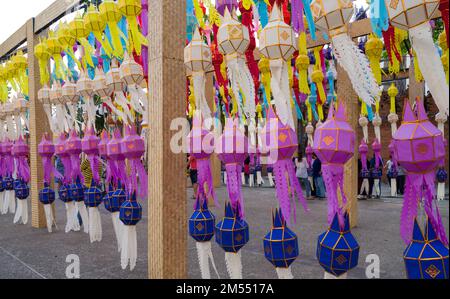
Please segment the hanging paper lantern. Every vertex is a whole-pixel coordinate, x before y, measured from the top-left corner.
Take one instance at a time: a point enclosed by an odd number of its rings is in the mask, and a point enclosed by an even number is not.
[[[46,41],[44,40],[40,40],[40,43],[35,46],[34,51],[35,56],[38,60],[40,75],[40,81],[42,85],[48,84],[50,80],[50,75],[48,69],[48,65],[51,55],[48,51]]]
[[[114,96],[113,100],[115,104],[119,105],[123,112],[124,113],[118,114],[126,124],[134,123],[134,118],[131,113],[128,103],[129,103],[123,92],[124,85],[120,77],[120,70],[118,66],[118,61],[114,58],[111,63],[111,67],[108,73],[104,74],[106,79],[105,82],[109,89],[113,92]],[[111,100],[103,100],[116,114],[118,110],[117,110]]]
[[[240,250],[249,242],[249,227],[245,220],[241,219],[239,215],[241,211],[233,209],[231,203],[227,203],[225,207],[225,216],[216,226],[215,230],[216,242],[226,253],[226,257],[225,257],[230,276],[231,279],[242,279],[242,272],[241,255]]]
[[[346,114],[344,106],[341,100],[336,114],[334,108],[331,104],[327,121],[322,125],[316,129],[314,140],[314,151],[319,159],[322,163],[322,168],[323,176],[327,192],[328,202],[328,221],[330,225],[336,214],[338,214],[341,226],[344,227],[344,212],[343,208],[347,203],[347,199],[344,192],[344,165],[354,156],[355,141],[356,137],[354,131],[348,123],[346,118]],[[339,206],[338,191],[339,188],[342,201],[342,207]]]
[[[121,183],[119,182],[116,190],[114,190],[109,200],[105,196],[104,200],[105,206],[111,213],[113,225],[118,247],[118,251],[121,252],[122,248],[121,234],[121,230],[120,211],[121,206],[124,204],[127,198],[125,191]]]
[[[120,11],[126,18],[128,25],[128,30],[130,34],[129,42],[132,50],[136,51],[137,55],[140,56],[144,45],[148,45],[147,38],[143,35],[139,29],[137,20],[138,16],[140,16],[142,11],[141,0],[118,0],[118,7]]]
[[[194,212],[189,220],[189,233],[192,238],[196,241],[198,256],[202,279],[210,279],[211,277],[209,265],[209,261],[211,261],[215,269],[214,259],[212,254],[211,247],[211,241],[214,236],[215,226],[215,217],[209,209],[208,206],[207,200],[203,200],[201,204],[200,200],[196,202],[196,207]]]
[[[380,61],[384,47],[382,40],[373,35],[371,35],[368,40],[365,46],[365,52],[369,59],[370,65],[372,70],[379,85],[381,84],[382,80],[381,74]]]
[[[103,32],[106,28],[106,23],[105,19],[102,19],[99,11],[93,5],[89,5],[88,9],[84,16],[84,21],[85,29],[93,33],[98,42],[101,44],[103,50],[108,57],[111,57],[113,53],[112,47],[107,37],[103,37]]]
[[[111,180],[118,184],[119,182],[124,186],[128,186],[128,180],[126,172],[122,170],[126,169],[125,157],[122,151],[121,145],[122,141],[121,133],[118,128],[114,132],[112,137],[107,146],[108,164],[109,162],[111,173]]]
[[[137,245],[136,226],[142,218],[142,207],[137,201],[135,192],[133,195],[128,197],[127,201],[125,201],[121,207],[120,212],[120,219],[124,225],[123,231],[121,236],[122,240],[121,263],[122,269],[126,269],[129,263],[131,272],[135,268],[137,259]]]
[[[106,84],[106,78],[104,73],[102,69],[100,68],[96,68],[96,75],[93,81],[93,88],[94,94],[95,94],[104,100],[105,99],[110,97],[113,92],[112,88]]]
[[[276,180],[277,198],[279,202],[281,210],[288,224],[291,220],[296,218],[296,205],[290,201],[297,197],[307,212],[308,210],[307,205],[299,182],[295,174],[295,167],[291,158],[298,149],[298,141],[297,136],[293,128],[288,125],[284,124],[276,117],[272,108],[269,108],[267,123],[263,130],[262,141],[262,152],[268,154],[268,163],[272,165]]]
[[[88,207],[89,211],[89,229],[90,241],[91,243],[98,242],[102,241],[102,230],[101,219],[100,214],[98,208],[102,203],[104,194],[94,180],[92,180],[91,185],[84,193],[84,204]]]
[[[389,1],[385,0],[380,3],[375,3],[379,5],[384,5],[388,13],[385,17],[389,16],[390,23],[394,26],[408,31],[412,46],[418,57],[418,63],[420,68],[437,106],[440,112],[448,116],[449,112],[449,105],[448,101],[449,95],[448,88],[441,88],[446,85],[445,73],[432,37],[432,30],[429,21],[435,17],[439,11],[438,9],[440,4],[438,0],[423,0],[401,1]]]
[[[56,79],[60,79],[65,80],[66,78],[66,74],[63,60],[61,54],[64,50],[62,46],[57,38],[55,33],[53,31],[49,31],[49,35],[47,40],[46,41],[46,46],[47,51],[53,59],[55,63],[55,69],[54,67]]]
[[[231,12],[226,7],[224,17],[217,33],[217,42],[219,51],[225,56],[226,63],[228,70],[228,75],[235,98],[238,102],[241,98],[239,91],[241,90],[243,99],[242,104],[243,112],[238,104],[238,109],[241,118],[244,114],[248,121],[250,139],[252,145],[256,145],[256,103],[255,105],[256,94],[254,82],[252,75],[246,63],[245,56],[250,44],[250,33],[247,27],[240,23],[234,16],[234,11]]]
[[[86,28],[84,18],[80,15],[76,15],[74,19],[69,23],[69,29],[72,35],[76,37],[76,40],[80,43],[84,50],[84,54],[82,58],[85,63],[85,67],[89,66],[90,67],[94,68],[95,66],[93,58],[95,51],[93,47],[89,42],[87,38],[90,34],[90,31]]]
[[[30,190],[28,184],[31,178],[30,172],[30,168],[28,163],[29,149],[28,145],[24,141],[22,135],[21,131],[19,138],[12,147],[11,152],[15,160],[16,168],[16,175],[18,179],[18,184],[14,186],[15,196],[18,200],[16,213],[14,219],[14,224],[19,222],[25,225],[28,223],[28,204],[27,200],[30,194]]]
[[[100,16],[102,20],[106,23],[110,32],[111,39],[111,43],[113,48],[113,56],[120,59],[123,58],[124,50],[121,40],[120,36],[120,30],[118,26],[119,21],[122,19],[122,14],[119,9],[118,3],[113,0],[104,0],[99,6]]]
[[[369,105],[373,104],[380,96],[378,85],[370,68],[369,62],[366,57],[357,47],[348,34],[348,24],[353,14],[353,1],[349,0],[331,0],[327,1],[321,0],[316,0],[311,3],[311,9],[315,19],[315,23],[318,28],[329,33],[334,47],[333,49],[338,62],[344,69],[347,73],[352,83],[353,88],[360,98]]]
[[[274,102],[281,122],[295,129],[292,110],[290,87],[289,82],[288,65],[287,63],[297,49],[297,41],[293,29],[283,21],[280,10],[277,5],[275,5],[270,16],[269,22],[260,33],[260,43],[259,47],[260,51],[270,62],[270,67],[272,74],[272,78],[271,87],[273,92]],[[287,213],[283,215],[289,216]]]
[[[5,170],[5,175],[2,183],[5,190],[4,199],[3,209],[2,214],[8,213],[13,214],[16,212],[16,202],[14,192],[14,181],[13,177],[14,166],[14,162],[11,156],[11,150],[13,145],[8,137],[2,142],[2,151],[4,156],[5,166],[4,164]]]
[[[399,164],[403,166],[407,172],[404,202],[401,219],[401,233],[402,237],[406,243],[410,242],[413,230],[414,219],[417,215],[419,202],[423,201],[424,209],[432,224],[439,238],[444,244],[448,244],[447,239],[438,208],[434,200],[435,194],[435,171],[441,162],[445,157],[445,148],[444,139],[441,132],[429,121],[422,102],[418,98],[416,102],[417,116],[412,110],[408,100],[405,101],[404,114],[403,122],[393,138],[393,142],[395,147],[395,157]]]
[[[408,246],[404,253],[404,258],[408,279],[449,279],[449,249],[442,242],[437,235],[429,218],[425,227],[425,233],[423,233],[418,223],[417,219],[415,219],[412,241]]]
[[[95,129],[96,114],[97,108],[94,101],[93,97],[94,93],[94,82],[88,76],[86,72],[82,69],[79,80],[77,81],[76,88],[77,93],[83,98],[84,102],[84,110],[86,111],[88,116],[86,125],[87,129],[91,127]]]
[[[264,237],[264,250],[266,259],[276,267],[277,274],[280,279],[292,279],[293,277],[290,266],[299,257],[299,248],[297,235],[292,230],[288,228],[280,210],[276,209],[275,213],[273,216],[273,226],[269,233]]]
[[[65,104],[69,111],[70,117],[71,117],[70,128],[73,129],[77,129],[77,109],[78,103],[80,98],[78,93],[77,92],[77,87],[74,83],[70,81],[66,81],[63,87],[62,88],[61,99]]]
[[[349,217],[347,213],[344,216],[344,226],[341,225],[339,219],[339,214],[335,215],[328,231],[319,236],[317,250],[317,259],[326,272],[336,277],[342,277],[352,269],[356,268],[358,264],[360,247],[350,230]]]

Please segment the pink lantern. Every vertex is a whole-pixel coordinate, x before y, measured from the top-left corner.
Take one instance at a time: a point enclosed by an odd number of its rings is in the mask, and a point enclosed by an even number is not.
[[[111,177],[116,183],[120,183],[125,186],[127,185],[127,178],[126,173],[122,170],[126,169],[125,157],[122,152],[121,147],[122,138],[120,132],[117,128],[113,134],[113,136],[109,142],[107,146],[107,153],[109,161],[111,168]]]
[[[19,179],[26,183],[29,183],[31,177],[30,174],[30,168],[28,164],[29,147],[28,146],[24,141],[22,136],[21,135],[17,141],[16,141],[12,147],[11,153],[15,158],[16,163],[17,175],[18,179]]]
[[[67,138],[65,134],[66,133],[61,133],[61,134],[57,140],[55,146],[55,155],[56,155],[60,158],[62,163],[64,167],[64,175],[62,181],[63,184],[67,184],[70,183],[70,180],[72,172],[72,166],[71,162],[70,155],[66,150],[66,144]]]
[[[216,146],[216,153],[218,154],[218,158],[224,163],[226,169],[227,179],[227,189],[230,199],[232,207],[235,211],[239,211],[241,219],[245,216],[243,198],[241,192],[241,180],[242,166],[245,162],[247,147],[248,149],[248,139],[239,128],[238,119],[234,119],[229,118],[226,121],[223,135],[218,139],[218,143]]]
[[[294,154],[298,149],[298,139],[294,130],[288,124],[283,124],[275,114],[271,106],[268,113],[268,118],[267,123],[262,132],[261,138],[262,142],[261,148],[263,153],[268,153],[268,163],[273,165],[273,169],[276,180],[276,191],[282,214],[286,217],[286,221],[290,223],[291,218],[296,218],[296,211],[295,204],[291,204],[291,196],[293,201],[296,193],[298,199],[302,204],[306,212],[309,211],[300,185],[296,175],[293,161],[291,160]]]
[[[121,143],[121,151],[125,158],[128,160],[130,168],[130,176],[128,184],[128,190],[129,194],[138,193],[141,198],[147,197],[148,187],[148,178],[147,173],[141,161],[142,156],[145,154],[145,144],[144,139],[137,135],[135,126],[126,126],[125,131],[125,135]],[[138,186],[138,182],[137,177],[139,177],[139,188]]]
[[[407,173],[404,202],[401,219],[401,233],[402,237],[407,244],[411,241],[413,229],[414,221],[417,215],[419,202],[423,201],[425,211],[438,235],[442,242],[448,245],[448,241],[445,232],[439,210],[433,201],[435,197],[435,171],[445,157],[445,145],[443,136],[441,131],[430,122],[423,106],[423,102],[417,99],[416,103],[417,113],[413,112],[409,101],[405,100],[404,117],[402,124],[393,137],[394,155],[399,164],[404,167]]]
[[[334,216],[338,214],[341,227],[343,228],[344,224],[344,216],[345,212],[343,207],[347,204],[347,199],[344,192],[344,165],[354,156],[355,141],[356,137],[354,131],[348,123],[346,117],[345,108],[341,100],[336,114],[334,114],[334,108],[331,104],[327,120],[323,125],[316,129],[314,139],[314,151],[322,163],[322,171],[328,197],[328,221],[331,226]],[[342,207],[339,207],[338,192],[339,187],[342,200]]]
[[[80,156],[82,152],[82,142],[80,138],[78,136],[75,130],[71,130],[69,137],[66,142],[66,152],[70,155],[71,167],[72,172],[71,175],[72,182],[75,182],[77,179],[84,180],[83,173],[82,175],[81,168],[81,161]],[[86,184],[89,182],[85,182]]]
[[[89,160],[94,182],[97,184],[100,182],[100,176],[98,172],[99,166],[100,165],[99,148],[100,138],[96,136],[95,132],[93,127],[89,127],[86,131],[85,137],[83,139],[81,143],[82,147],[82,151],[87,155],[87,159]]]
[[[198,183],[199,187],[197,197],[197,201],[207,200],[212,197],[218,207],[218,202],[214,190],[213,179],[211,169],[211,164],[210,157],[214,150],[214,137],[212,133],[203,128],[203,121],[201,113],[195,112],[193,119],[193,127],[187,138],[187,147],[188,153],[194,157],[197,161],[198,179]],[[208,187],[208,193],[205,189],[205,183]]]
[[[54,168],[52,159],[55,153],[55,146],[50,140],[48,133],[45,133],[42,138],[41,142],[38,146],[38,152],[42,159],[42,162],[44,170],[44,183],[50,184],[52,179],[52,173],[54,173],[59,179],[63,179],[60,173]]]
[[[11,152],[13,144],[12,144],[11,140],[7,137],[2,144],[2,153],[3,151],[5,165],[3,165],[5,168],[7,177],[12,177],[14,170],[14,163],[12,157],[12,152]]]

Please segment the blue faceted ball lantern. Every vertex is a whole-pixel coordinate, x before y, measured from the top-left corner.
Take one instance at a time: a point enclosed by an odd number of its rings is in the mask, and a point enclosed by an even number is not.
[[[120,182],[119,181],[118,188],[118,189],[114,191],[112,198],[112,202],[111,203],[114,208],[114,212],[118,212],[120,211],[120,207],[124,204],[127,199],[127,195]]]
[[[84,201],[87,207],[91,208],[95,208],[102,204],[104,194],[100,188],[92,181],[91,186],[91,187],[84,191]]]
[[[15,184],[14,189],[16,198],[20,200],[25,200],[29,197],[30,193],[30,190],[28,184],[21,180],[18,180]]]
[[[118,212],[120,211],[120,206],[118,203],[114,202],[114,193],[115,191],[112,186],[113,185],[109,185],[108,191],[106,193],[103,199],[103,204],[104,202],[105,209],[111,213]]]
[[[296,260],[299,255],[298,237],[292,230],[287,227],[281,211],[277,209],[273,217],[273,226],[269,233],[265,237],[263,242],[264,244],[264,251],[266,259],[270,262],[277,268],[289,268],[292,263]]]
[[[438,237],[429,219],[428,220],[425,229],[425,233],[423,233],[416,218],[413,231],[413,238],[404,253],[404,260],[408,279],[449,279],[449,249],[441,241]]]
[[[353,268],[357,267],[359,258],[359,252],[360,248],[356,240],[350,230],[349,217],[347,213],[344,217],[345,221],[344,227],[342,230],[339,225],[338,214],[334,218],[331,226],[328,231],[319,236],[318,241],[317,252],[316,254],[319,262],[326,272],[338,277],[346,273]]]
[[[84,201],[84,189],[85,189],[78,176],[76,182],[68,186],[68,196],[73,200],[71,201],[80,202]]]
[[[215,230],[216,239],[216,243],[226,252],[231,253],[238,253],[240,249],[248,243],[249,239],[249,226],[244,220],[239,217],[239,210],[234,211],[231,205],[231,203],[227,203],[225,209],[225,216],[222,221],[217,224]]]
[[[72,202],[72,198],[69,195],[69,185],[61,185],[58,191],[59,198],[62,202],[67,203]]]
[[[14,179],[12,177],[8,176],[3,179],[2,184],[5,191],[13,191],[14,189]]]
[[[208,207],[207,200],[203,200],[203,203],[197,202],[195,211],[192,215],[189,220],[189,231],[190,235],[195,241],[200,242],[207,242],[211,241],[214,236],[215,224],[215,216],[211,212]]]
[[[447,181],[448,177],[448,175],[445,169],[446,168],[440,167],[437,172],[436,174],[436,178],[439,184],[440,183],[445,183]]]
[[[4,177],[0,176],[0,192],[4,192],[5,190],[3,183],[3,178]]]
[[[46,205],[54,203],[56,196],[55,191],[51,189],[48,183],[46,183],[45,182],[44,187],[39,193],[39,200],[42,204]]]
[[[120,219],[124,225],[129,226],[134,226],[138,224],[142,218],[142,207],[137,201],[136,197],[136,193],[134,193],[134,194],[130,196],[128,200],[123,203],[120,209]]]

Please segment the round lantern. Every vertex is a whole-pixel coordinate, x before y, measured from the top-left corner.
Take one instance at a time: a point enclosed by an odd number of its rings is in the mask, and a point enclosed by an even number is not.
[[[197,27],[194,32],[193,38],[189,44],[185,47],[184,52],[184,62],[187,69],[194,73],[197,72],[202,72],[204,73],[210,71],[212,67],[212,57],[211,50],[208,46],[203,40]]]
[[[114,92],[123,92],[123,90],[124,86],[120,76],[120,69],[119,69],[117,60],[114,58],[111,63],[111,67],[109,71],[105,75],[106,80],[105,82],[108,87],[109,88]]]
[[[203,203],[197,202],[196,208],[194,212],[191,216],[189,220],[189,233],[192,238],[197,242],[209,242],[214,237],[215,223],[215,217],[209,209],[206,199]]]
[[[48,205],[53,204],[56,198],[55,192],[53,191],[47,183],[46,184],[45,182],[44,187],[39,193],[39,201],[44,205]]]
[[[439,14],[439,0],[419,0],[401,1],[395,0],[391,1],[385,0],[386,5],[388,12],[391,24],[402,29],[407,30],[416,26],[421,25],[425,21],[429,20],[435,17]]]
[[[430,220],[428,219],[425,229],[425,233],[423,233],[416,219],[414,222],[414,227],[412,241],[408,246],[404,253],[404,260],[408,279],[449,279],[449,251],[448,247],[444,245],[437,235]]]
[[[125,85],[130,86],[135,85],[139,86],[142,82],[144,79],[143,69],[141,65],[137,63],[136,62],[128,53],[125,53],[125,57],[124,60],[120,66],[119,72],[120,76],[121,79],[124,84]]]
[[[18,180],[17,184],[15,184],[14,189],[16,198],[20,200],[25,200],[29,197],[30,193],[30,189],[27,183],[22,180]]]
[[[276,267],[279,278],[293,278],[290,268],[291,264],[296,260],[299,255],[298,239],[296,234],[286,226],[286,222],[283,218],[281,211],[277,209],[273,217],[273,226],[269,233],[265,237],[263,242],[265,255],[266,259]]]
[[[61,185],[58,191],[59,198],[62,202],[66,203],[73,202],[73,200],[69,195],[69,185],[64,185],[66,184],[62,185]]]
[[[96,74],[94,79],[93,82],[93,90],[96,95],[103,99],[110,97],[113,91],[111,87],[106,83],[106,78],[104,73],[102,69],[100,68],[96,68],[95,74]]]
[[[220,52],[225,55],[231,55],[235,54],[240,55],[244,55],[250,43],[250,37],[249,32],[247,27],[242,24],[233,17],[228,9],[225,9],[225,13],[220,27],[217,34],[218,46]]]
[[[84,187],[81,182],[80,178],[77,178],[75,182],[68,187],[68,196],[75,202],[83,202],[84,200]]]
[[[344,227],[340,227],[339,216],[336,214],[328,231],[319,236],[316,256],[320,264],[326,272],[336,277],[340,277],[352,269],[356,268],[358,264],[360,247],[350,230],[349,217],[347,213],[344,217],[345,221]]]

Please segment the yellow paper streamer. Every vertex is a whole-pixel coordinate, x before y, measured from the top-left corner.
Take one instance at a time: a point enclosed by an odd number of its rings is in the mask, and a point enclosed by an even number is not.
[[[449,49],[447,45],[447,38],[445,30],[439,34],[438,43],[441,48],[443,53],[441,57],[441,59],[445,74],[446,74],[446,80],[448,85],[449,81]]]
[[[260,61],[258,64],[259,69],[261,73],[261,82],[263,85],[268,103],[270,106],[271,102],[271,78],[270,63],[268,59],[263,56],[262,55]]]
[[[119,9],[122,14],[126,17],[128,25],[129,36],[129,40],[132,51],[133,50],[140,56],[142,52],[142,46],[148,46],[148,42],[139,29],[137,21],[138,16],[140,15],[142,11],[141,0],[119,0],[118,5],[119,3]]]
[[[7,82],[9,82],[11,85],[14,91],[19,92],[20,90],[20,88],[16,81],[17,71],[14,66],[12,62],[13,61],[7,61],[5,65]]]
[[[117,58],[122,59],[124,55],[124,51],[122,43],[120,39],[122,35],[117,23],[122,19],[122,14],[119,9],[117,3],[112,0],[105,0],[100,4],[99,8],[101,19],[107,24],[110,31],[112,43],[113,51],[113,55]]]
[[[310,62],[307,52],[306,34],[305,32],[301,32],[299,36],[299,54],[296,60],[296,67],[299,73],[299,90],[301,93],[309,95],[310,94],[310,90],[308,82],[308,69]]]
[[[74,36],[67,23],[62,23],[62,21],[59,25],[59,28],[57,34],[57,38],[60,44],[63,48],[65,53],[72,58],[77,65],[80,71],[82,70],[81,62],[77,59],[73,50],[73,46],[75,45],[76,41],[76,36]]]
[[[100,13],[92,4],[88,8],[87,12],[84,16],[84,20],[85,28],[94,34],[95,38],[99,41],[102,46],[102,48],[107,56],[111,58],[113,53],[112,47],[108,39],[102,35],[106,27],[106,22],[101,18]]]
[[[366,44],[366,53],[368,57],[370,64],[372,70],[376,80],[379,86],[382,82],[381,70],[380,63],[381,58],[384,47],[384,45],[381,39],[377,38],[375,35],[371,34]]]
[[[90,66],[95,67],[92,57],[94,54],[94,49],[87,39],[91,32],[85,28],[84,20],[81,15],[77,15],[73,21],[69,25],[69,29],[72,35],[75,36],[79,43],[83,46],[84,54],[82,60]]]
[[[314,48],[314,53],[316,61],[315,67],[313,72],[311,76],[311,80],[316,84],[318,93],[322,102],[325,102],[327,98],[326,95],[323,85],[324,75],[322,71],[320,52],[322,48],[321,46]],[[323,120],[323,117],[319,119]]]
[[[49,68],[48,63],[51,57],[50,53],[49,53],[47,48],[47,44],[45,40],[44,41],[40,40],[40,43],[36,45],[34,49],[35,57],[37,58],[40,72],[40,81],[42,85],[45,85],[49,83],[50,79]]]
[[[413,49],[414,65],[415,78],[416,82],[423,82],[424,80],[422,73],[420,69],[420,68],[417,56],[415,51]]]
[[[5,103],[8,99],[8,95],[7,78],[6,73],[5,66],[0,64],[0,102]]]
[[[308,122],[312,122],[313,120],[313,114],[311,104],[308,98],[305,102],[307,108],[307,112]]]

